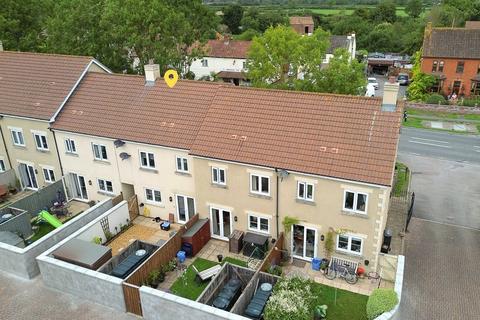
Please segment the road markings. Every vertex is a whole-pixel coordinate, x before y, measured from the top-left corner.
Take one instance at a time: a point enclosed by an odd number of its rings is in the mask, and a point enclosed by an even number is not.
[[[478,152],[480,153],[480,146],[474,146],[473,149],[474,147],[473,151]]]
[[[426,145],[443,148],[450,148],[452,147],[448,146],[449,142],[445,141],[436,140],[430,139],[421,138],[417,137],[411,137],[409,141],[409,143],[413,143],[417,144]]]
[[[450,142],[437,140],[429,139],[421,138],[417,137],[411,137],[411,139],[426,141],[440,143],[447,144]]]
[[[414,143],[419,144],[432,146],[446,148],[452,148],[449,146],[445,145],[441,145],[429,143],[417,141],[409,140],[410,143]]]

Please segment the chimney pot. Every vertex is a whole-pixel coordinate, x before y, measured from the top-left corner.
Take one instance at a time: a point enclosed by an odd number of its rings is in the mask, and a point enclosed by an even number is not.
[[[144,64],[145,80],[146,85],[152,85],[154,84],[156,80],[160,78],[160,69],[158,64],[146,64],[145,66]]]
[[[398,97],[399,88],[399,84],[395,82],[395,77],[390,77],[388,83],[387,81],[384,85],[384,91],[382,105],[381,109],[382,111],[393,112],[396,110],[396,106]]]

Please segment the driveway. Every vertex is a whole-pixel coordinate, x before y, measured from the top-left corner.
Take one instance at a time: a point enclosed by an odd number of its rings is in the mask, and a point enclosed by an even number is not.
[[[383,93],[384,83],[388,81],[388,79],[386,76],[378,75],[373,75],[370,77],[374,77],[376,78],[378,83],[379,83],[379,87],[375,92],[375,96],[378,97],[383,97]],[[401,99],[404,97],[405,97],[406,91],[407,86],[400,86],[398,98]]]
[[[109,320],[113,319],[118,320],[134,320],[139,318],[120,312],[111,309],[74,296],[69,294],[49,289],[43,283],[40,275],[33,280],[26,280],[8,275],[0,271],[0,299],[1,303],[0,312],[0,319],[5,320],[29,320],[34,319],[63,320],[67,319],[72,320]],[[68,287],[68,281],[64,284]]]
[[[401,306],[394,320],[467,319],[477,319],[480,311],[480,273],[478,269],[480,257],[480,165],[440,159],[432,157],[419,156],[400,152],[399,160],[407,164],[413,172],[412,188],[416,195],[414,213],[405,240],[405,252],[406,260],[404,284]]]

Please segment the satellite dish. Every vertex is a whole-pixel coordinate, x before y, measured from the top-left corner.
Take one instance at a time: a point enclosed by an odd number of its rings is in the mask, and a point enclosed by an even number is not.
[[[289,174],[289,172],[285,170],[281,169],[280,169],[277,174],[278,174],[278,175],[282,180],[288,176]]]
[[[117,147],[117,148],[122,146],[126,143],[125,142],[119,139],[115,140],[114,143],[115,147]]]
[[[123,152],[119,154],[120,158],[123,160],[125,160],[129,158],[130,156],[131,158],[131,155],[125,152]]]

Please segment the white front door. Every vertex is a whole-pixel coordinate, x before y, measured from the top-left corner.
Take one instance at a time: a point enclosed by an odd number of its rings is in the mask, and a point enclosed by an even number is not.
[[[177,218],[179,223],[185,223],[191,219],[195,214],[195,202],[194,198],[185,196],[183,195],[176,195],[177,209]]]
[[[313,228],[302,226],[304,225],[293,225],[291,235],[292,233],[292,256],[302,259],[310,261],[317,255],[317,230]]]
[[[223,240],[228,240],[229,237],[232,231],[232,225],[231,212],[227,210],[222,209],[213,207],[210,208],[210,213],[211,229],[212,237]]]
[[[33,166],[28,164],[20,163],[19,167],[19,171],[23,188],[33,189],[34,190],[38,189],[38,185],[34,167]]]

